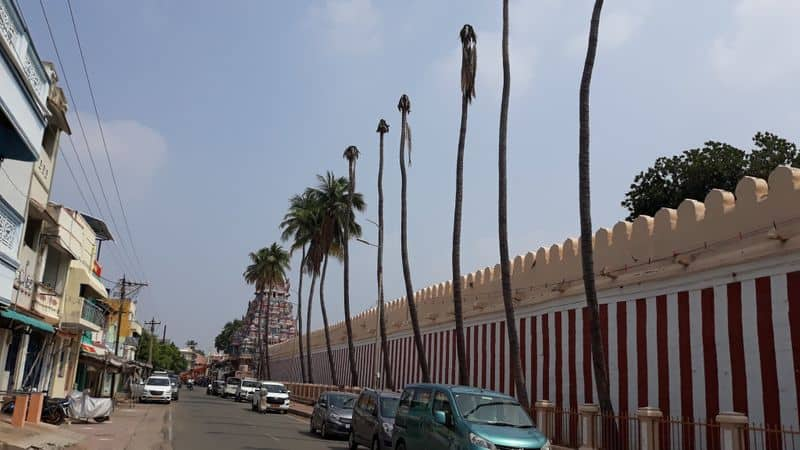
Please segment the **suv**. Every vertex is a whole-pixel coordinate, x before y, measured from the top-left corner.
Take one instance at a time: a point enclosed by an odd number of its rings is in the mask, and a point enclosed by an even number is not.
[[[326,439],[334,434],[339,435],[348,435],[350,432],[353,408],[357,397],[353,394],[341,392],[323,392],[320,396],[315,404],[310,421],[310,431],[314,434],[318,429],[322,437]]]
[[[224,398],[232,397],[235,396],[241,383],[241,379],[234,377],[228,377],[225,383],[224,388],[221,395]]]
[[[367,389],[361,392],[354,409],[352,419],[352,429],[349,435],[349,449],[354,450],[360,445],[364,445],[374,450],[391,449],[395,415],[400,398],[399,394],[391,392],[383,392]]]
[[[259,383],[258,380],[250,378],[244,378],[241,382],[236,392],[235,397],[235,401],[248,401],[252,400],[253,395],[259,387]]]
[[[451,448],[476,449],[517,448],[550,450],[550,441],[536,429],[529,415],[514,398],[498,392],[463,386],[453,386],[433,384],[406,385],[398,406],[392,442],[394,450],[420,449],[433,450],[447,450]]]
[[[260,383],[259,389],[253,394],[251,407],[253,411],[262,412],[266,413],[267,411],[276,410],[284,414],[288,411],[290,404],[290,400],[289,396],[290,392],[282,383],[266,381]]]

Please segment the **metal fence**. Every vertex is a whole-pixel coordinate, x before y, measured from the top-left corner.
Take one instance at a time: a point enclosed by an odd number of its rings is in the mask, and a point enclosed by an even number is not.
[[[750,450],[800,450],[800,430],[792,428],[786,428],[770,426],[766,426],[762,424],[750,424],[742,430],[744,441]]]

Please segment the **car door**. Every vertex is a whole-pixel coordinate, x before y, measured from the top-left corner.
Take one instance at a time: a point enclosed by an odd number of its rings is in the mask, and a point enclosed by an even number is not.
[[[312,424],[314,424],[317,428],[321,429],[323,422],[325,421],[327,409],[327,394],[321,394],[314,409],[312,420]]]
[[[376,429],[378,396],[374,393],[370,393],[367,399],[363,418],[361,442],[365,445],[371,445],[373,437],[375,434]]]
[[[437,390],[434,395],[432,406],[432,420],[430,426],[430,433],[428,433],[431,438],[431,443],[430,450],[448,450],[455,447],[455,437],[453,412],[449,394],[441,390]],[[446,424],[441,424],[436,421],[434,417],[438,411],[444,413],[446,420]]]

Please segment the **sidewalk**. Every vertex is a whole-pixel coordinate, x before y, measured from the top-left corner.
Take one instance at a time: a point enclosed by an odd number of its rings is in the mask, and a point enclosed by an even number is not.
[[[137,404],[132,408],[123,405],[117,406],[110,421],[102,423],[83,423],[77,422],[69,426],[69,429],[86,437],[75,449],[80,450],[143,450],[148,449],[171,450],[171,422],[173,405]]]
[[[289,413],[296,415],[300,417],[304,417],[308,418],[311,417],[313,410],[313,406],[307,405],[293,400],[290,404]]]
[[[33,448],[44,449],[59,449],[72,446],[84,439],[84,436],[74,432],[63,426],[61,427],[42,423],[38,425],[27,424],[22,428],[15,428],[10,425],[10,416],[4,416],[0,421],[0,449],[5,450],[12,450]]]

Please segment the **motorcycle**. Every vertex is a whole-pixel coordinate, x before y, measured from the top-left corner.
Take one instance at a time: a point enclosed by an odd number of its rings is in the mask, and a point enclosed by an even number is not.
[[[68,412],[67,408],[70,400],[62,398],[53,398],[48,396],[46,390],[43,405],[41,416],[41,421],[53,425],[62,425],[68,416]],[[12,415],[14,411],[16,397],[4,402],[0,411],[4,414]],[[29,394],[29,392],[25,392],[25,394]]]

